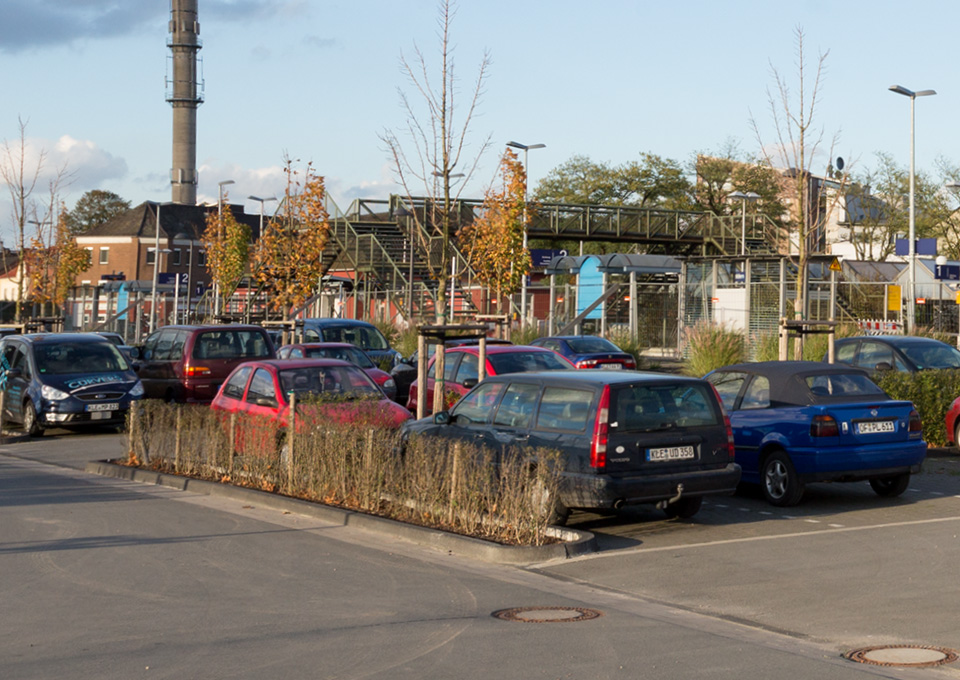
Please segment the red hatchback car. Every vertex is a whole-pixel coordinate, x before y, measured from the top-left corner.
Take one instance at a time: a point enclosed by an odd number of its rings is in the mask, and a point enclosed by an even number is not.
[[[356,365],[372,378],[390,399],[395,399],[397,390],[396,382],[390,374],[378,368],[366,352],[360,348],[350,343],[327,342],[301,343],[286,345],[280,348],[277,352],[278,359],[321,358],[339,359]]]
[[[285,427],[289,421],[289,394],[330,396],[336,399],[330,403],[317,405],[324,418],[338,422],[378,427],[395,428],[412,417],[408,411],[385,396],[381,389],[359,368],[347,362],[334,359],[296,359],[292,360],[272,360],[248,362],[237,367],[224,383],[211,404],[214,410],[245,413],[278,421]]]
[[[520,345],[495,345],[486,347],[486,361],[485,376],[490,376],[535,371],[576,369],[572,363],[552,350],[539,347]],[[479,382],[479,346],[460,346],[449,348],[445,351],[445,367],[444,371],[445,389],[459,397],[463,396]],[[432,413],[434,388],[435,362],[436,357],[432,357],[429,364],[427,378],[428,385],[427,392],[426,414]],[[418,380],[411,383],[407,407],[412,412],[416,412],[419,392]]]

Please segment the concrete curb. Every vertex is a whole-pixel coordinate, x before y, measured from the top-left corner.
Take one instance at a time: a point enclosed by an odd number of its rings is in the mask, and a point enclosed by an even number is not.
[[[242,501],[259,507],[305,515],[334,525],[347,526],[374,533],[385,534],[436,550],[501,564],[526,565],[573,557],[594,552],[598,549],[595,536],[590,532],[550,526],[549,535],[561,539],[561,543],[542,546],[509,546],[389,519],[252,489],[135,468],[106,461],[90,461],[85,466],[86,472],[119,479],[168,487],[184,491]]]

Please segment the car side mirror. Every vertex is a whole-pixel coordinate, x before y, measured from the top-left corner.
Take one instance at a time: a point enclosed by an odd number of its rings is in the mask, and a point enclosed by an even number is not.
[[[256,398],[254,403],[258,406],[269,407],[275,407],[279,405],[276,400],[269,397],[261,397]]]
[[[472,388],[478,384],[479,380],[475,378],[467,378],[462,382],[462,386],[468,389]]]
[[[888,362],[880,362],[876,364],[875,369],[878,371],[893,371],[893,366]]]
[[[442,411],[435,414],[433,418],[434,424],[441,425],[448,425],[451,421],[451,417],[449,411]]]
[[[130,358],[135,360],[138,359],[145,358],[142,350],[138,347],[131,347],[128,352]]]

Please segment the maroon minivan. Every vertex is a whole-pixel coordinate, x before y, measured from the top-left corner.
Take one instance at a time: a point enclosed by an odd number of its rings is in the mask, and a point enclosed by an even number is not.
[[[202,326],[173,325],[163,327],[148,336],[142,345],[134,348],[133,358],[147,398],[159,398],[167,401],[205,403],[212,401],[223,382],[238,365],[246,361],[276,358],[275,349],[266,331],[261,327],[250,325],[212,325]]]

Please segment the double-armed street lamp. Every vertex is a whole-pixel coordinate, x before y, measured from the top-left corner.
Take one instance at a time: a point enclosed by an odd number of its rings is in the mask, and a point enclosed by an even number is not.
[[[258,241],[263,235],[264,204],[264,203],[270,201],[277,201],[277,197],[267,197],[263,198],[253,195],[248,196],[249,200],[260,202],[259,225]]]
[[[887,88],[891,91],[909,97],[911,101],[910,114],[910,160],[909,183],[909,196],[908,291],[906,325],[907,334],[913,334],[915,327],[916,281],[916,245],[915,222],[915,101],[917,97],[936,95],[936,90],[912,91],[899,85],[894,85]]]
[[[746,256],[746,203],[749,202],[753,203],[760,199],[760,195],[754,192],[746,192],[736,191],[728,195],[730,199],[742,200],[741,241],[741,256]]]
[[[523,235],[523,248],[526,252],[528,239],[527,228],[527,210],[526,206],[528,194],[529,173],[528,166],[528,151],[534,149],[545,148],[546,145],[541,143],[527,145],[514,141],[510,141],[505,145],[515,148],[523,150],[524,154],[524,169],[526,176],[524,184]],[[521,315],[522,323],[526,325],[527,305],[527,284],[526,286],[527,275],[523,275],[521,282]]]

